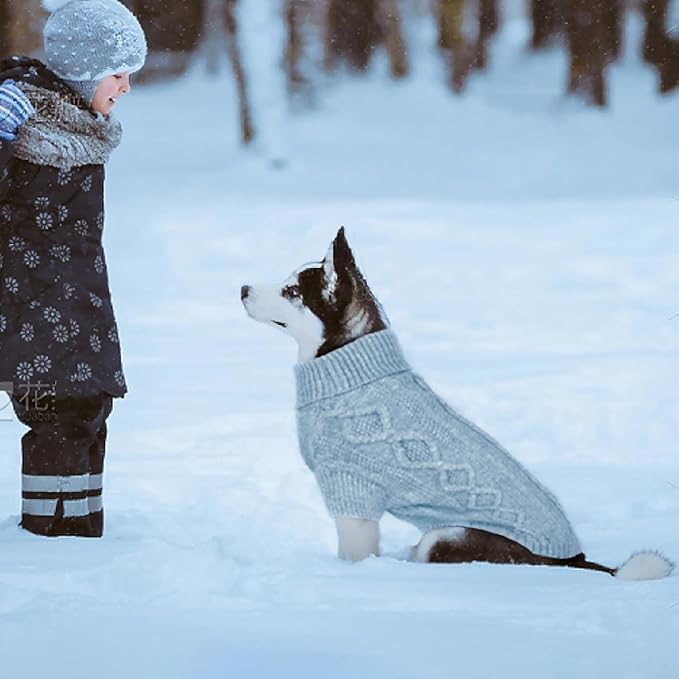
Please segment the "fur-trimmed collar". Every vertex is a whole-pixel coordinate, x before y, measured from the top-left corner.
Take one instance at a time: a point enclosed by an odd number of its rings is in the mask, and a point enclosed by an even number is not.
[[[14,155],[18,158],[39,165],[51,166],[64,170],[91,164],[99,165],[107,162],[112,151],[119,145],[122,135],[121,124],[111,116],[107,118],[84,109],[69,100],[61,93],[24,82],[17,83],[30,100],[36,110],[36,115],[18,130],[14,146]]]

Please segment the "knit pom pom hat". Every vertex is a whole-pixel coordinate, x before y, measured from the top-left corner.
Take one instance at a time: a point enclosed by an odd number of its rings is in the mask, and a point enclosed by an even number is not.
[[[51,13],[44,30],[45,59],[47,67],[84,97],[88,104],[92,102],[97,86],[102,79],[118,73],[134,73],[143,67],[147,53],[147,44],[143,30],[135,15],[117,0],[43,0],[43,6]]]

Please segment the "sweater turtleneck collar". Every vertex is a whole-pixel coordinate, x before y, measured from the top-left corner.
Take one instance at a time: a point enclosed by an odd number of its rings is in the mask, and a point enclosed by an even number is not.
[[[396,336],[392,330],[387,329],[364,336],[326,355],[294,366],[297,386],[297,407],[301,408],[317,401],[343,394],[385,377],[409,371],[411,368],[404,357]]]

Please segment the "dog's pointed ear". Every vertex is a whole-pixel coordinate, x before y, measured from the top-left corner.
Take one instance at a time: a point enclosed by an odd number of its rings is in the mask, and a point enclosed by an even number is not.
[[[345,228],[343,225],[339,231],[333,243],[333,265],[338,277],[340,277],[344,274],[350,274],[355,271],[356,265],[353,253],[346,237]]]
[[[345,230],[342,226],[330,247],[323,262],[323,266],[326,283],[325,293],[327,298],[339,303],[345,298],[350,299],[353,286],[353,279],[356,266],[353,254],[346,238]]]
[[[323,261],[323,270],[325,282],[324,291],[324,296],[329,300],[335,297],[335,294],[337,286],[337,273],[334,264],[334,241],[332,242],[328,250]]]

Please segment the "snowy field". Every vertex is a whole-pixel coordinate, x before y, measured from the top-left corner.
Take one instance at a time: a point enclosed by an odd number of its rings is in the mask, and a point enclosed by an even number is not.
[[[39,539],[18,530],[20,424],[0,421],[0,677],[203,679],[525,678],[676,679],[679,675],[679,576],[652,583],[622,583],[597,573],[532,567],[415,565],[401,558],[418,533],[393,519],[383,521],[383,556],[354,566],[336,561],[334,530],[313,479],[297,452],[294,423],[293,346],[288,339],[247,319],[238,300],[241,283],[280,280],[301,263],[321,259],[339,224],[345,224],[360,264],[383,304],[415,368],[456,407],[501,441],[560,497],[590,558],[615,566],[637,548],[657,548],[679,562],[679,316],[679,144],[679,94],[660,100],[654,93],[654,74],[635,56],[640,26],[630,21],[627,57],[610,71],[612,107],[603,113],[562,99],[565,59],[558,51],[538,59],[526,54],[527,24],[509,20],[493,47],[491,73],[472,80],[465,96],[454,99],[438,81],[441,67],[423,52],[434,31],[422,25],[414,77],[402,84],[385,82],[381,63],[365,81],[343,78],[323,88],[316,110],[294,118],[281,105],[279,81],[272,79],[278,37],[265,10],[251,9],[243,16],[261,137],[256,149],[244,152],[234,140],[236,106],[230,80],[208,80],[198,69],[182,83],[139,89],[119,105],[126,139],[108,169],[106,246],[130,389],[111,417],[105,495],[107,530],[104,540]]]

